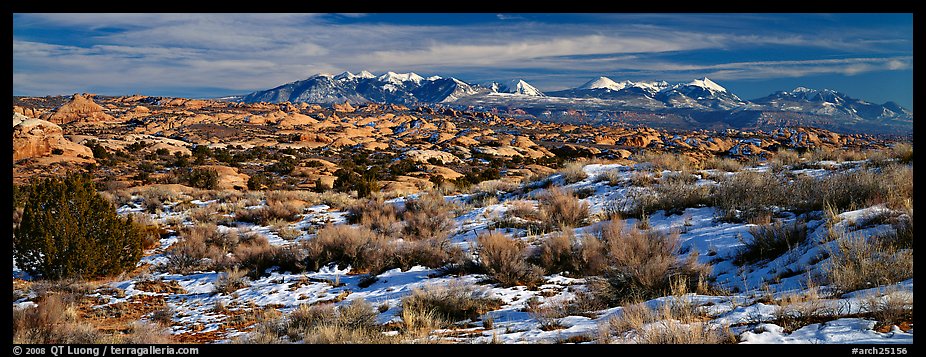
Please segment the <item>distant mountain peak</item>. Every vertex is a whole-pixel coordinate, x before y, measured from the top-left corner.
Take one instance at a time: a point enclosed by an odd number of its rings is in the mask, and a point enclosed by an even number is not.
[[[719,92],[727,92],[726,89],[715,82],[706,77],[700,79],[696,79],[686,85],[699,87]]]
[[[503,85],[497,87],[497,91],[501,92],[518,94],[532,96],[545,96],[542,92],[522,79],[514,79]]]
[[[377,78],[379,80],[383,82],[388,82],[396,84],[401,84],[405,82],[412,82],[417,84],[421,82],[424,78],[417,74],[413,72],[405,73],[399,73],[388,71],[387,73]]]
[[[623,81],[619,83],[614,81],[607,77],[602,76],[588,82],[577,88],[581,90],[584,89],[586,90],[591,89],[609,89],[614,91],[618,91],[625,88],[633,82],[627,81]]]

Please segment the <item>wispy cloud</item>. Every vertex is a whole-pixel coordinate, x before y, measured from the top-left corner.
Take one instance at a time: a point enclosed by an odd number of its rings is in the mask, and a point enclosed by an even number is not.
[[[823,31],[813,26],[814,32],[780,31],[775,27],[750,28],[750,22],[773,23],[774,15],[765,14],[731,18],[727,15],[682,16],[668,15],[588,16],[589,22],[557,23],[509,14],[496,14],[499,22],[474,25],[465,23],[435,25],[401,24],[372,20],[365,14],[18,14],[14,15],[13,65],[14,93],[39,95],[105,88],[130,92],[154,88],[215,88],[238,92],[262,89],[309,76],[313,73],[368,70],[379,73],[389,70],[502,79],[497,76],[533,76],[554,87],[578,85],[574,81],[608,73],[669,80],[707,74],[718,79],[777,78],[827,73],[849,75],[878,71],[909,70],[912,66],[911,35],[852,29],[843,36],[836,30]],[[755,61],[725,62],[724,54],[752,48],[779,49],[800,48],[830,55],[827,59],[809,57],[787,61],[759,58]],[[712,52],[713,59],[693,61],[688,54]],[[48,36],[51,32],[78,33],[82,36]]]
[[[525,20],[526,18],[522,16],[518,15],[504,14],[496,14],[496,17],[500,20]]]

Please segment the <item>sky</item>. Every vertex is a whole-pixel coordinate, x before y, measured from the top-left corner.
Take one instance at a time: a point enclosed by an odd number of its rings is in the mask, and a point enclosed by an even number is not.
[[[469,83],[523,79],[545,92],[577,87],[602,75],[615,80],[665,80],[673,84],[707,76],[745,100],[799,87],[835,89],[852,97],[878,103],[892,101],[913,109],[913,14],[584,14],[402,14],[388,13],[360,14],[31,14],[19,13],[13,15],[13,94],[30,96],[65,95],[82,92],[110,95],[135,94],[200,98],[244,94],[325,73],[369,71],[378,75],[390,71],[455,77]]]

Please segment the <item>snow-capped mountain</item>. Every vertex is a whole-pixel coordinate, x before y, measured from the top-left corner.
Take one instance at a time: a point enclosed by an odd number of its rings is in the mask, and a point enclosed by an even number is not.
[[[826,89],[819,90],[802,87],[798,87],[790,91],[779,91],[765,97],[756,99],[752,102],[782,111],[801,112],[837,117],[846,120],[855,121],[872,120],[912,121],[913,113],[893,102],[887,102],[883,104],[877,104],[853,98],[837,91]]]
[[[730,93],[723,87],[708,78],[704,77],[687,83],[681,83],[663,89],[658,92],[654,98],[665,103],[670,107],[681,108],[728,110],[743,106],[746,103],[734,94]]]
[[[444,78],[439,76],[423,77],[413,72],[405,73],[388,72],[379,76],[362,70],[359,74],[345,72],[338,75],[318,74],[307,79],[286,84],[267,90],[250,93],[243,98],[243,102],[306,102],[330,104],[348,101],[352,103],[378,102],[407,104],[420,103],[436,103],[448,101],[477,93],[477,88],[455,78]]]
[[[337,75],[322,74],[267,90],[254,92],[236,100],[247,102],[308,102],[325,104],[349,102],[356,104],[370,102],[414,105],[441,104],[462,108],[493,109],[517,109],[539,118],[556,118],[558,114],[578,111],[589,120],[608,121],[622,113],[647,113],[656,115],[665,120],[674,120],[681,125],[726,125],[739,128],[757,128],[770,123],[786,123],[823,126],[832,130],[906,132],[912,128],[913,112],[891,101],[880,105],[852,98],[830,89],[817,90],[799,87],[789,91],[782,91],[751,101],[743,100],[708,77],[672,84],[665,81],[616,81],[604,76],[592,79],[575,88],[545,93],[521,79],[473,85],[457,78],[434,75],[427,78],[412,72],[406,73],[387,72],[381,75],[362,71],[357,74],[346,72]]]
[[[515,79],[505,83],[492,82],[486,85],[492,92],[517,94],[530,96],[545,97],[546,95],[535,87],[523,80],[519,79]]]

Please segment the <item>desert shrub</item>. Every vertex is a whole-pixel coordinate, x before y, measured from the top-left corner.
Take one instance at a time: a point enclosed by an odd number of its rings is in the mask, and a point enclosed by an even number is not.
[[[291,247],[286,247],[272,246],[264,236],[255,236],[237,245],[233,253],[234,259],[224,265],[229,268],[238,267],[246,271],[249,277],[256,279],[266,274],[267,269],[277,267],[282,271],[297,272],[302,272],[305,268],[305,254],[302,250]]]
[[[549,228],[568,226],[571,227],[581,226],[584,221],[588,218],[589,206],[587,202],[581,201],[571,192],[556,187],[549,189],[542,195],[538,198],[540,210],[542,213],[543,220]]]
[[[541,268],[527,262],[528,250],[527,244],[520,240],[512,239],[499,232],[478,235],[477,240],[479,260],[492,279],[504,286],[524,285],[532,286],[541,280]]]
[[[272,178],[266,174],[261,172],[259,172],[250,176],[247,183],[247,188],[250,190],[262,190],[270,188],[274,186]]]
[[[391,237],[398,237],[403,228],[395,205],[389,203],[385,203],[381,197],[377,197],[359,201],[348,208],[348,212],[347,219],[349,224],[359,224],[369,228],[375,232]]]
[[[562,273],[576,277],[599,275],[604,273],[609,264],[604,245],[597,237],[586,233],[577,238],[571,228],[555,234],[544,240],[536,251],[529,261],[543,268],[547,274]]]
[[[690,171],[692,168],[692,164],[687,156],[671,153],[655,153],[648,151],[644,151],[642,156],[638,161],[642,163],[646,162],[651,163],[654,170],[661,171],[665,170],[674,171]]]
[[[452,244],[449,239],[430,239],[418,241],[405,241],[398,244],[395,248],[394,258],[396,267],[406,270],[418,265],[434,268],[442,267],[448,264],[461,264],[463,260],[463,252],[461,248]]]
[[[678,232],[664,233],[656,231],[642,231],[634,227],[625,227],[623,221],[612,221],[600,227],[599,236],[609,261],[609,266],[603,275],[607,284],[599,285],[596,293],[613,306],[628,301],[647,299],[659,296],[670,290],[672,282],[681,282],[687,288],[693,290],[702,285],[704,279],[708,274],[709,268],[696,262],[697,254],[690,254],[688,259],[683,260],[678,257],[679,244]]]
[[[789,202],[789,206],[802,210],[824,210],[826,202],[841,211],[849,210],[881,203],[893,208],[903,207],[908,199],[912,198],[913,186],[913,170],[911,166],[898,164],[893,164],[874,170],[861,170],[837,173],[828,176],[822,179],[802,178],[795,183],[789,193],[785,195]]]
[[[732,159],[728,158],[724,158],[713,156],[703,162],[702,165],[704,169],[714,169],[727,172],[737,172],[743,169],[743,165],[739,161]]]
[[[721,220],[734,221],[744,221],[769,212],[772,205],[781,205],[783,198],[787,196],[783,183],[771,173],[765,172],[742,172],[720,181],[710,197],[714,205],[721,210]]]
[[[451,323],[467,319],[475,320],[482,314],[499,308],[502,304],[501,300],[493,297],[488,290],[471,284],[457,283],[450,283],[446,285],[428,287],[424,289],[414,288],[411,294],[402,299],[402,305],[403,312],[409,310],[410,315],[424,316],[433,315],[440,321]]]
[[[356,190],[358,198],[363,198],[368,196],[375,192],[379,192],[380,186],[377,180],[375,173],[371,171],[367,171],[362,174],[342,168],[335,172],[336,178],[332,188],[339,192],[344,192],[348,193]]]
[[[167,231],[160,227],[159,223],[146,214],[134,213],[136,214],[130,214],[130,217],[140,231],[142,238],[142,249],[152,249],[158,245],[161,235]]]
[[[249,335],[238,342],[251,343],[280,343],[285,341],[284,337],[290,341],[317,344],[379,344],[400,342],[398,336],[384,335],[385,330],[383,326],[376,324],[375,318],[377,313],[369,303],[362,299],[354,299],[349,304],[336,309],[332,304],[311,305],[305,304],[301,305],[290,314],[286,316],[270,318],[264,318]]]
[[[446,201],[442,195],[435,191],[431,191],[414,199],[407,201],[404,216],[406,224],[404,229],[408,239],[418,240],[431,238],[440,239],[445,238],[453,232],[456,224],[454,220],[453,212],[454,204]]]
[[[196,168],[190,170],[183,175],[183,180],[191,186],[197,188],[210,190],[215,189],[218,183],[218,172],[214,169],[200,168]]]
[[[875,330],[888,329],[892,326],[898,326],[905,322],[913,322],[913,293],[899,290],[893,291],[889,291],[883,296],[879,296],[874,294],[865,300],[863,308],[865,312],[872,318],[877,321]]]
[[[895,143],[891,148],[891,152],[893,157],[901,163],[907,164],[913,161],[913,145],[910,143]]]
[[[623,307],[620,314],[610,318],[601,328],[600,334],[605,336],[605,342],[610,342],[611,336],[616,334],[620,342],[627,342],[647,344],[711,344],[736,343],[737,339],[727,326],[723,326],[707,321],[703,313],[684,295],[688,292],[683,281],[675,281],[669,293],[671,296],[658,307],[650,307],[642,303],[631,304]]]
[[[349,265],[357,272],[367,272],[376,274],[392,266],[392,247],[386,239],[377,235],[368,228],[362,226],[333,225],[320,229],[317,233],[316,238],[306,241],[305,245],[308,252],[308,259],[311,263],[314,271],[327,263],[334,262],[343,267]]]
[[[566,328],[559,321],[564,317],[568,316],[566,300],[561,299],[549,300],[542,302],[535,296],[528,300],[525,309],[531,317],[540,324],[540,330],[547,331]]]
[[[165,329],[157,325],[138,321],[131,324],[125,334],[117,336],[113,342],[124,344],[163,344],[172,343],[173,341],[171,334]]]
[[[265,206],[250,209],[246,208],[236,211],[235,216],[238,221],[252,223],[262,225],[267,225],[274,220],[280,220],[288,222],[293,222],[298,220],[304,209],[304,204],[296,201],[285,201],[268,199]]]
[[[75,307],[62,301],[61,297],[57,295],[48,295],[36,301],[38,306],[21,309],[13,308],[12,315],[13,344],[89,344],[101,342],[103,335],[87,323],[78,320],[78,315]]]
[[[693,185],[680,180],[674,180],[670,179],[648,189],[630,191],[628,195],[630,204],[619,212],[628,217],[634,217],[641,218],[647,214],[662,210],[668,215],[673,214],[681,214],[688,207],[698,207],[710,203],[710,188],[706,186]]]
[[[229,294],[235,291],[248,286],[250,282],[245,278],[247,271],[234,268],[226,271],[220,275],[214,283],[214,293]]]
[[[35,181],[27,187],[29,200],[25,203],[20,224],[13,231],[13,256],[18,266],[31,274],[47,278],[88,277],[112,275],[134,268],[141,257],[144,232],[130,219],[119,217],[112,203],[96,192],[95,187],[89,176],[74,174],[61,179],[53,178]]]
[[[538,251],[538,255],[535,259],[540,267],[544,268],[547,273],[576,272],[579,270],[577,259],[579,250],[576,243],[574,234],[572,229],[567,229],[559,233],[556,233],[542,242]]]
[[[221,235],[217,233],[215,224],[199,224],[179,231],[181,240],[173,245],[164,254],[167,259],[164,269],[169,272],[183,274],[187,274],[194,271],[201,271],[212,270],[216,265],[224,263],[225,254],[232,251],[237,245],[237,235]]]
[[[606,182],[610,186],[617,186],[621,184],[623,180],[619,170],[608,170],[598,174],[594,179],[594,182]]]
[[[865,237],[853,235],[843,235],[836,239],[835,248],[830,253],[830,260],[825,269],[825,273],[827,280],[838,292],[843,293],[886,285],[913,277],[913,250],[897,248],[887,243],[890,239],[882,237]]]
[[[581,161],[567,163],[559,172],[563,177],[566,184],[570,184],[578,182],[584,180],[589,176],[583,170],[585,163]]]
[[[174,314],[174,310],[167,305],[152,312],[149,317],[149,320],[163,326],[171,326],[172,320]]]
[[[789,224],[785,224],[780,221],[750,228],[750,234],[753,238],[749,240],[741,240],[743,246],[737,254],[735,261],[739,264],[752,263],[763,260],[770,260],[778,257],[806,241],[807,235],[806,223],[796,220]]]

